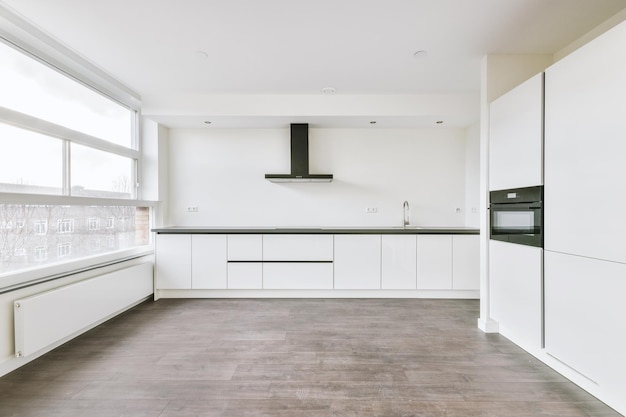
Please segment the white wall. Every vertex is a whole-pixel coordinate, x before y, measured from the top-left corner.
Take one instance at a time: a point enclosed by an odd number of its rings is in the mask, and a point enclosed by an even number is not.
[[[290,169],[289,144],[289,127],[282,129],[171,129],[169,145],[169,225],[208,226],[401,226],[402,202],[407,199],[411,206],[411,224],[432,226],[465,226],[466,160],[466,130],[439,128],[407,129],[318,129],[311,127],[309,133],[310,173],[334,173],[333,183],[280,184],[270,183],[263,178],[265,173],[288,173]],[[198,206],[198,213],[187,213],[187,206]],[[377,214],[366,214],[366,207],[378,208]]]
[[[465,196],[466,200],[465,217],[465,225],[469,227],[474,227],[478,228],[480,225],[480,217],[479,213],[480,205],[480,123],[478,122],[466,129],[465,182]]]

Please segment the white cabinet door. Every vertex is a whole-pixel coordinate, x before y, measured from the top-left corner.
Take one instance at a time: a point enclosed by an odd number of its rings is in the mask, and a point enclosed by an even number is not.
[[[490,106],[489,123],[489,190],[496,190],[531,186],[543,184],[543,73],[540,73],[492,102]]]
[[[626,292],[626,265],[617,263],[545,251],[545,343],[547,352],[593,381],[605,391],[615,393],[615,397],[623,400],[626,389],[626,362],[623,357],[626,350],[626,333],[624,326],[626,315],[626,304],[623,299]]]
[[[480,248],[478,235],[453,235],[452,241],[453,265],[453,269],[452,273],[453,279],[452,288],[455,290],[479,290],[480,284]]]
[[[156,289],[190,289],[192,284],[191,273],[191,236],[183,234],[157,234],[156,241]]]
[[[417,235],[417,289],[424,289],[448,290],[452,289],[452,235]]]
[[[282,262],[278,263],[266,262],[263,265],[263,289],[333,289],[333,264],[330,262],[319,263],[307,262],[301,263]]]
[[[382,235],[382,289],[416,289],[417,242],[416,235]]]
[[[300,235],[294,234],[278,235],[268,234],[263,236],[263,260],[268,261],[333,261],[333,235]]]
[[[626,107],[626,23],[622,23],[561,60],[546,70],[545,169],[545,250],[560,252],[626,263],[626,246],[624,239],[626,232]]]
[[[227,289],[227,239],[226,235],[193,234],[191,238],[192,289]]]
[[[489,265],[490,299],[491,316],[499,323],[500,332],[514,342],[527,349],[540,349],[542,337],[542,265],[543,257],[541,248],[491,240],[489,244]]]
[[[227,248],[227,254],[228,260],[241,261],[261,261],[263,252],[263,243],[262,239],[263,235],[259,234],[253,234],[247,235],[241,234],[243,235],[228,235],[227,240],[228,243]]]
[[[335,280],[334,285],[334,289],[381,289],[381,235],[334,235],[334,241],[335,252],[334,259],[334,276]]]
[[[260,262],[232,262],[228,264],[228,289],[263,289],[263,270],[262,272],[263,264]]]

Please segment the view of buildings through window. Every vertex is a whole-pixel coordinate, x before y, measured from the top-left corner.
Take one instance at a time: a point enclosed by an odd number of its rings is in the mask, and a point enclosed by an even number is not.
[[[9,204],[0,204],[0,273],[66,260],[91,256],[104,252],[109,252],[149,244],[149,208],[130,206],[76,206]]]
[[[135,101],[127,105],[102,93],[100,89],[61,72],[56,65],[49,64],[0,39],[0,166],[0,274],[67,261],[149,244],[150,208],[136,200],[139,188],[137,173],[141,160],[136,119],[138,109]]]

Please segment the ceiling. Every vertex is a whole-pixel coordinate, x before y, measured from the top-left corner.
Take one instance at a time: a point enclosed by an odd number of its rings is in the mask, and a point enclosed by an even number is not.
[[[140,94],[143,100],[144,113],[171,127],[201,127],[204,120],[213,120],[211,126],[270,126],[272,121],[314,118],[328,124],[363,123],[378,119],[393,126],[432,123],[433,118],[445,118],[452,125],[462,125],[478,118],[481,58],[488,54],[553,54],[626,7],[625,0],[298,0],[0,0],[36,25]],[[363,102],[388,102],[395,97],[428,97],[470,97],[468,107],[455,113],[392,109],[374,105],[357,111],[346,110],[361,97]],[[319,107],[307,108],[305,103],[316,101]],[[332,87],[335,93],[323,93],[322,88]],[[297,110],[288,110],[292,102]]]

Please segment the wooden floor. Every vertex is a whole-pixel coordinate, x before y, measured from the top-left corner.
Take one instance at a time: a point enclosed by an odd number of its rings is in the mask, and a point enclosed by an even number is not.
[[[84,417],[99,416],[166,417],[328,416],[516,417],[554,416],[563,417],[614,417],[619,415],[499,335],[486,335],[476,328],[479,304],[474,300],[376,300],[372,299],[326,300],[167,300],[145,303],[0,379],[0,416]]]

